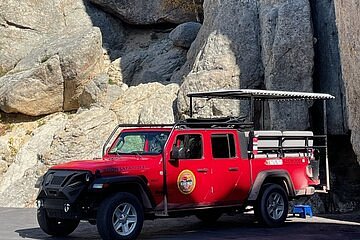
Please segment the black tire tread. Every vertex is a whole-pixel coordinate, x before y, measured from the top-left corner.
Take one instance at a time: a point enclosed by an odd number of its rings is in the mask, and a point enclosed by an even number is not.
[[[107,240],[129,240],[136,239],[140,233],[143,225],[144,217],[144,213],[142,205],[136,196],[130,193],[122,192],[123,193],[118,193],[106,199],[101,203],[97,213],[97,217],[96,222],[98,231],[102,239]],[[132,204],[135,208],[137,212],[138,221],[133,233],[127,236],[122,236],[116,233],[116,232],[112,225],[112,216],[113,212],[118,205],[123,202],[127,202]]]
[[[53,236],[62,237],[66,236],[70,234],[76,229],[79,224],[80,220],[62,219],[49,218],[44,208],[41,208],[37,210],[37,220],[40,227],[43,231],[49,235]]]
[[[288,212],[288,197],[286,191],[281,186],[277,184],[267,183],[262,188],[258,198],[254,207],[254,210],[255,216],[260,223],[268,227],[277,227],[281,226],[285,222]],[[278,220],[274,220],[269,217],[267,213],[265,203],[266,205],[267,197],[274,191],[279,193],[283,196],[284,200],[284,213],[282,217]]]

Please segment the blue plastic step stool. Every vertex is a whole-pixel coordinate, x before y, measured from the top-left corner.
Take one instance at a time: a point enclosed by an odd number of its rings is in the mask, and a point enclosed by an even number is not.
[[[311,206],[307,205],[295,205],[292,210],[293,216],[295,216],[295,214],[299,214],[301,218],[306,218],[306,215],[309,215],[311,218],[313,215]]]

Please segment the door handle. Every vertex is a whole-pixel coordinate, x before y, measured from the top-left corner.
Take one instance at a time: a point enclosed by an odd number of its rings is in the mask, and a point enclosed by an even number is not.
[[[201,168],[196,170],[198,171],[196,172],[203,172],[201,173],[208,172],[208,168]]]
[[[238,171],[240,169],[237,167],[231,167],[227,170],[232,171]]]

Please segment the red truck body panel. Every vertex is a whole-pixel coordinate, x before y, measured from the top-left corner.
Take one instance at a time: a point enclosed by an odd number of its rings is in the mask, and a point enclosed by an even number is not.
[[[242,158],[241,149],[241,143],[236,129],[176,129],[171,134],[164,149],[164,154],[148,155],[128,154],[130,155],[112,154],[106,153],[102,159],[92,160],[74,161],[54,166],[51,170],[86,170],[94,174],[98,173],[102,176],[142,176],[147,180],[147,184],[158,208],[163,208],[164,184],[164,173],[166,170],[166,183],[169,209],[178,209],[211,206],[222,206],[242,204],[247,200],[253,183],[260,172],[272,170],[282,170],[290,176],[295,191],[299,190],[319,183],[311,180],[306,173],[306,168],[309,163],[308,157],[269,158]],[[200,159],[180,159],[175,162],[170,162],[172,149],[179,135],[200,135],[202,140],[202,155]],[[232,135],[235,142],[235,156],[228,158],[213,158],[211,138],[214,135],[228,134]],[[125,129],[121,132],[156,132],[160,129],[149,128],[134,128],[132,129]],[[112,145],[116,145],[119,140],[118,136]],[[161,129],[170,133],[171,129]],[[165,156],[165,164],[162,160]],[[180,188],[183,183],[184,189]]]

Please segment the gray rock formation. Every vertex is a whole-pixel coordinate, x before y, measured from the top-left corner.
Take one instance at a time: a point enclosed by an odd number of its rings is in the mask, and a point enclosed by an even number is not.
[[[8,113],[15,112],[20,112],[24,114],[35,116],[40,115],[47,114],[63,110],[64,82],[61,70],[59,56],[54,55],[35,66],[23,71],[18,72],[14,71],[14,74],[8,74],[1,78],[0,79],[0,109]]]
[[[102,49],[102,38],[104,41],[104,46],[111,54],[113,48],[120,48],[124,41],[124,31],[120,21],[97,9],[87,1],[78,0],[74,1],[64,0],[56,0],[52,2],[44,1],[37,1],[36,3],[26,0],[20,2],[7,0],[0,7],[0,90],[1,94],[0,109],[6,112],[18,112],[30,115],[39,115],[53,113],[57,111],[78,109],[79,105],[78,98],[83,91],[83,87],[86,83],[103,70]],[[61,63],[57,63],[52,58],[57,56]],[[94,25],[100,27],[94,29]]]
[[[138,85],[142,83],[159,82],[164,84],[169,83],[173,74],[177,72],[186,60],[186,50],[182,48],[174,46],[172,42],[168,37],[168,33],[157,33],[153,31],[142,31],[136,30],[134,31],[129,31],[129,37],[124,46],[120,59],[113,61],[111,69],[112,71],[110,75],[114,76],[114,82],[117,83],[122,82],[130,86]],[[118,69],[118,75],[114,74]]]
[[[70,110],[77,109],[79,105],[78,98],[82,92],[84,86],[92,77],[101,72],[102,68],[102,53],[101,34],[98,28],[92,28],[86,31],[65,36],[56,36],[46,41],[43,46],[37,48],[32,51],[16,65],[14,69],[0,79],[0,81],[4,87],[0,87],[1,96],[0,105],[0,109],[6,112],[19,112],[25,114],[34,116],[51,113],[63,110]]]
[[[315,1],[310,1],[312,8],[312,16],[314,29],[315,45],[315,60],[314,83],[314,91],[328,93],[336,97],[335,99],[327,102],[328,110],[327,109],[328,121],[328,132],[335,135],[344,134],[348,131],[347,122],[345,92],[342,76],[339,47],[338,33],[336,21],[334,1],[322,0]]]
[[[36,2],[28,0],[21,1],[3,0],[0,9],[0,76],[14,68],[16,64],[32,50],[40,46],[44,46],[44,41],[54,34],[67,35],[74,32],[80,32],[98,25],[103,33],[103,42],[108,47],[122,46],[124,31],[121,22],[113,18],[109,15],[103,12],[98,10],[87,1],[79,0],[72,1],[68,0],[59,0],[51,1],[41,0]]]
[[[276,1],[260,0],[260,7],[259,11],[260,15],[262,58],[264,69],[265,88],[271,90],[299,91],[308,92],[312,92],[313,88],[312,84],[313,62],[314,55],[313,46],[313,40],[310,5],[308,0],[288,1]],[[279,103],[269,102],[269,112],[270,116],[269,120],[270,128],[278,129],[305,129],[309,127],[309,104],[304,102]]]
[[[33,136],[21,147],[16,155],[15,160],[10,166],[6,172],[3,176],[0,181],[0,192],[2,197],[5,197],[7,191],[12,191],[14,183],[21,180],[27,170],[32,168],[38,164],[42,164],[42,155],[46,153],[50,148],[53,140],[54,134],[58,131],[63,129],[65,125],[67,116],[64,114],[56,114],[53,116],[47,117],[43,120],[44,124],[32,132]],[[3,203],[11,204],[11,201],[2,201],[5,199],[0,199],[0,202]],[[23,186],[31,191],[35,191],[28,186]]]
[[[178,25],[174,30],[170,31],[169,38],[172,40],[174,45],[180,47],[186,48],[190,48],[190,47],[192,43],[195,39],[200,29],[201,25],[200,23],[194,22],[189,22]]]
[[[78,159],[92,159],[101,157],[102,150],[102,146],[107,138],[108,136],[117,124],[116,115],[111,111],[101,108],[91,108],[93,109],[81,111],[80,113],[70,116],[63,130],[56,133],[51,144],[51,148],[43,157],[46,165],[52,165]]]
[[[109,77],[105,74],[101,74],[97,76],[92,80],[85,85],[84,88],[83,92],[80,94],[79,98],[79,102],[81,107],[89,108],[93,106],[101,107],[105,107],[106,105],[106,96],[108,88],[108,81]]]
[[[258,88],[262,83],[262,73],[261,56],[259,40],[259,22],[256,1],[219,1],[209,0],[204,2],[204,22],[196,39],[193,43],[188,53],[188,58],[187,62],[179,73],[173,77],[179,81],[183,80],[180,90],[178,104],[180,114],[187,114],[188,105],[186,94],[191,91],[198,91],[225,88],[231,89],[240,87],[245,88]],[[233,114],[238,115],[239,111],[239,107],[226,107],[225,105],[234,103],[226,102],[217,105],[211,101],[207,104],[203,101],[196,101],[194,110],[199,115],[224,115]],[[178,79],[185,75],[184,79]]]
[[[205,19],[197,38],[189,50],[187,62],[182,69],[179,74],[174,75],[175,80],[185,75],[179,94],[179,112],[185,115],[188,108],[186,96],[187,92],[219,89],[224,88],[232,89],[237,88],[264,88],[278,90],[312,91],[313,51],[313,44],[309,4],[306,0],[300,1],[217,1],[207,0],[204,4]],[[270,117],[269,128],[274,127],[278,129],[289,128],[305,129],[309,126],[308,105],[302,104],[292,106],[286,113],[276,105],[272,103],[269,107]],[[219,104],[210,101],[196,101],[195,106],[195,112],[199,115],[248,115],[248,108],[246,104],[236,104],[224,101]]]
[[[25,142],[21,145],[16,153],[15,159],[4,174],[0,174],[0,206],[15,207],[33,207],[37,190],[32,187],[35,183],[38,177],[42,175],[50,166],[61,162],[79,159],[91,159],[101,156],[101,148],[107,137],[118,122],[114,113],[104,109],[94,108],[74,115],[67,115],[62,113],[58,113],[48,116],[27,125],[35,125],[35,128]]]
[[[335,0],[335,7],[336,19],[339,35],[339,41],[342,70],[343,77],[345,88],[347,112],[348,112],[348,125],[351,132],[351,141],[355,152],[358,157],[358,161],[360,165],[360,117],[359,113],[360,109],[360,83],[359,85],[360,74],[360,20],[359,16],[360,6],[358,1],[354,0],[345,1]]]
[[[131,87],[125,91],[111,107],[112,110],[116,113],[119,123],[146,123],[150,124],[163,123],[173,123],[174,121],[173,103],[176,99],[179,88],[177,84],[173,84],[163,85],[159,83],[149,83]]]
[[[155,0],[151,1],[145,0],[91,0],[91,2],[98,4],[106,10],[123,20],[123,21],[131,24],[140,25],[152,24],[169,22],[170,23],[180,23],[197,20],[201,17],[201,1],[185,0]]]

